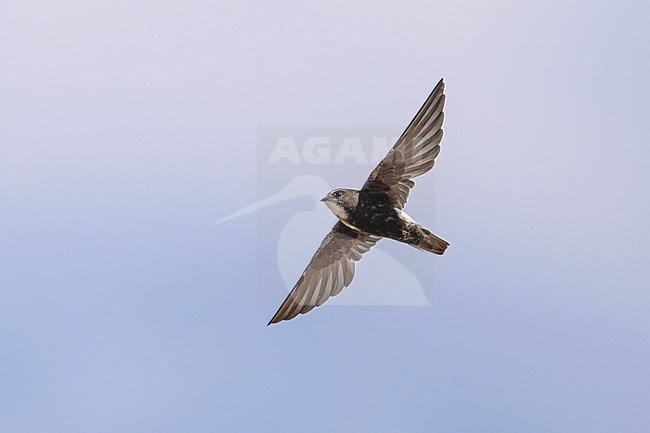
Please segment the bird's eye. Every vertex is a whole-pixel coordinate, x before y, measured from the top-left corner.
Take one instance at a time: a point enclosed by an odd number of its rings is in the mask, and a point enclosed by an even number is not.
[[[337,198],[342,197],[340,196],[344,193],[341,191],[335,191],[333,194],[333,196]]]

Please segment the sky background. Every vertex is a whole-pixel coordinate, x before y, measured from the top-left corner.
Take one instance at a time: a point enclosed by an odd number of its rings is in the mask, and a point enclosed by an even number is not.
[[[391,432],[608,432],[641,432],[650,424],[650,207],[649,203],[650,5],[641,1],[353,2],[59,1],[5,0],[0,9],[0,432],[24,433]],[[441,76],[447,82],[445,137],[435,170],[419,180],[407,210],[452,244],[442,258],[384,241],[381,248],[401,258],[433,293],[430,307],[326,306],[285,324],[265,326],[285,295],[259,281],[259,266],[275,266],[276,258],[260,254],[257,226],[262,214],[253,214],[215,226],[214,221],[258,199],[258,188],[273,171],[258,167],[259,126],[406,125]],[[328,227],[315,223],[310,240],[296,235],[295,242],[312,251]],[[360,276],[392,271],[373,265],[370,254],[359,266]],[[326,180],[333,186],[350,173],[333,164]],[[283,218],[272,217],[268,223],[275,231]]]

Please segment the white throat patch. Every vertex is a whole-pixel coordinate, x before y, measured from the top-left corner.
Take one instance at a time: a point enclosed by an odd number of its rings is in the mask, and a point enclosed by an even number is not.
[[[339,205],[339,204],[329,200],[325,202],[325,203],[330,210],[340,219],[344,219],[343,220],[348,218],[348,214],[343,207]]]

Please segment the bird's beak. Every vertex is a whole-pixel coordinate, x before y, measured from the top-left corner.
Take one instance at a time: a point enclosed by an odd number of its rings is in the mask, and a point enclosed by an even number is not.
[[[327,196],[323,197],[320,201],[322,202],[326,202],[327,201],[329,197]]]

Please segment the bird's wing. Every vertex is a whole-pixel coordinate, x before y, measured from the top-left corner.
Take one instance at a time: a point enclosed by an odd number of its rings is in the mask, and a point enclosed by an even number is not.
[[[327,299],[340,293],[342,289],[351,283],[355,273],[355,262],[360,260],[364,254],[382,238],[354,230],[339,221],[324,239],[296,284],[271,320],[269,324],[292,319],[299,314],[303,314],[324,303]]]
[[[386,194],[393,203],[400,208],[403,208],[408,198],[409,193],[414,184],[412,179],[425,173],[434,166],[435,160],[440,151],[439,143],[442,139],[443,133],[442,126],[444,118],[443,110],[445,101],[444,81],[441,79],[396,143],[386,156],[373,171],[363,186],[362,190]]]

